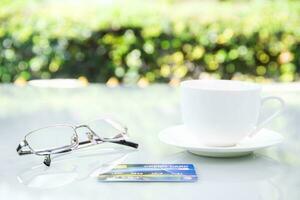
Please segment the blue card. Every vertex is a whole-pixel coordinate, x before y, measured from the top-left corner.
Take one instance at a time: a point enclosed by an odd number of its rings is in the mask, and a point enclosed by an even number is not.
[[[100,181],[109,182],[193,182],[197,181],[197,177],[195,169],[193,164],[119,164],[109,172],[101,174],[97,177]]]

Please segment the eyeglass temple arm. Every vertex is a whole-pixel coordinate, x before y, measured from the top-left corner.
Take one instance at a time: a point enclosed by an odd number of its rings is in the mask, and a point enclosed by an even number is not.
[[[109,141],[107,142],[119,144],[127,146],[134,148],[136,148],[137,149],[139,145],[136,143],[124,140],[121,140],[117,141]]]
[[[100,139],[96,138],[95,140],[99,142],[107,142],[119,144],[127,146],[134,148],[136,148],[137,149],[139,145],[136,143],[124,140],[114,141],[104,141]],[[89,140],[85,141],[79,142],[79,145],[83,145],[85,144],[92,143],[90,142],[92,141]]]
[[[21,142],[18,146],[16,150],[19,155],[26,155],[34,153],[33,152],[29,150],[22,150],[22,148],[28,145],[26,141],[25,140]]]
[[[97,138],[96,141],[108,142],[113,143],[119,144],[127,146],[134,148],[138,148],[138,144],[136,143],[124,140],[114,141],[104,141],[100,139]],[[33,154],[33,152],[29,150],[22,150],[22,148],[28,145],[26,141],[27,140],[24,140],[18,145],[16,150],[19,155],[24,155]],[[51,164],[51,158],[50,154],[46,154],[45,157],[44,162],[43,162],[46,166],[50,166]],[[89,141],[85,141],[79,142],[79,145],[82,145],[87,144],[92,142],[88,140]],[[69,149],[66,149],[68,150],[61,151],[60,153],[65,153],[73,150]]]
[[[136,143],[124,140],[116,141],[104,141],[100,139],[97,138],[96,141],[100,141],[114,143],[128,146],[134,148],[138,148],[138,144]],[[49,167],[51,164],[51,158],[50,154],[46,154],[48,155],[45,155],[45,158],[43,163],[47,166]],[[78,145],[82,145],[87,144],[92,142],[90,141],[83,141],[78,143],[80,144]],[[72,151],[71,149],[69,149],[65,150],[58,153],[64,153]]]

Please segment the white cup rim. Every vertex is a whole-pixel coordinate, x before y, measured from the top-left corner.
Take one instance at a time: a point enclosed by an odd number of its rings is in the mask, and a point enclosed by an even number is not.
[[[225,92],[232,91],[232,92],[239,91],[237,92],[244,91],[256,91],[261,90],[261,86],[258,84],[251,82],[242,81],[230,80],[188,80],[180,82],[180,86],[182,88],[186,88],[199,90],[212,91],[227,91]]]

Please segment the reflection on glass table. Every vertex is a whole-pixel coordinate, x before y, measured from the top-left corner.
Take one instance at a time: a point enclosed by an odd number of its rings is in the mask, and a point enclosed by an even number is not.
[[[128,154],[134,152],[134,149],[129,149],[113,147],[106,147],[98,149],[94,146],[86,150],[78,151],[71,155],[70,154],[64,155],[56,155],[55,158],[50,168],[42,164],[37,165],[24,170],[19,173],[17,177],[20,183],[24,184],[30,187],[41,188],[53,188],[62,186],[77,181],[83,180],[90,177],[96,178],[99,174],[107,172],[117,165],[123,162],[126,158]]]
[[[212,199],[259,199],[259,196],[263,194],[263,199],[282,199],[282,192],[276,180],[277,179],[285,176],[287,172],[284,168],[283,164],[269,157],[258,154],[251,154],[251,155],[235,158],[220,158],[198,157],[197,159],[199,164],[198,167],[199,177],[201,181],[199,188],[203,196],[208,196]],[[195,157],[187,152],[180,152],[166,157],[166,161],[177,163],[182,163],[195,162]]]

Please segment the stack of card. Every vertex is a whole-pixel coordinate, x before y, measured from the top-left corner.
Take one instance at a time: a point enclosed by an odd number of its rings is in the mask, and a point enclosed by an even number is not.
[[[197,181],[197,177],[194,166],[191,164],[119,164],[109,172],[101,174],[98,177],[100,181],[111,182],[193,182]]]

